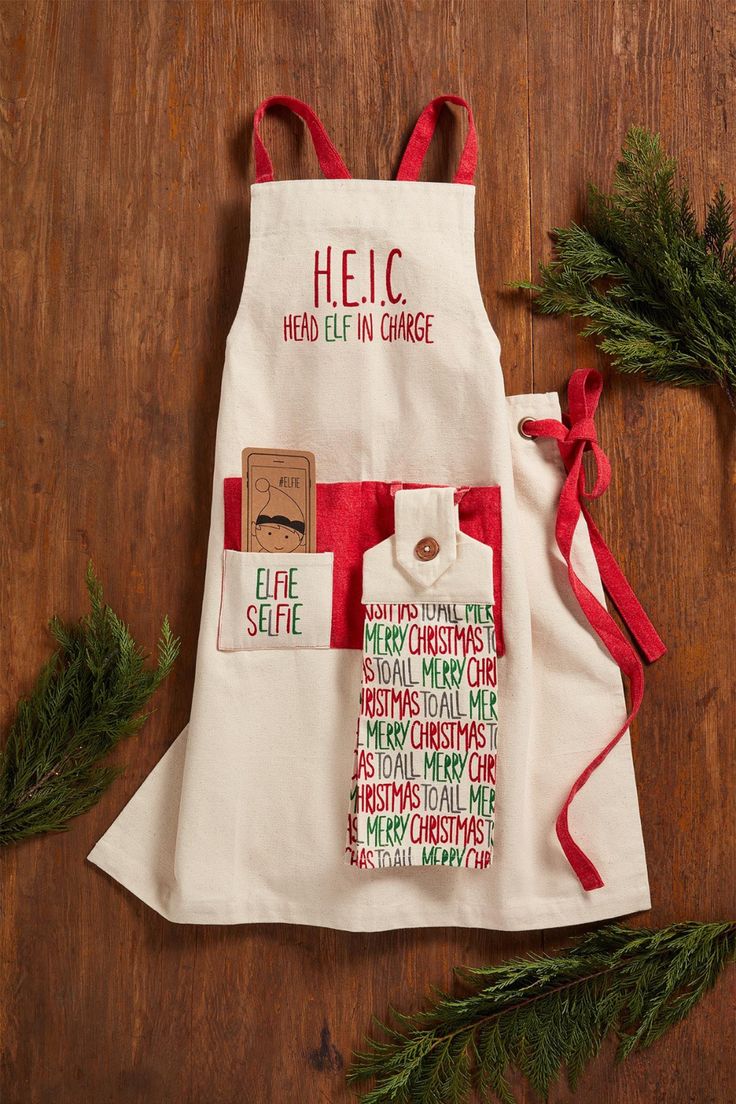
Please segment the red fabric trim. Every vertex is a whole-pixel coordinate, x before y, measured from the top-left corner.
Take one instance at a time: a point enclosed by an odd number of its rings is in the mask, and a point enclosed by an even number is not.
[[[276,95],[265,99],[256,109],[253,126],[253,140],[256,175],[255,183],[269,182],[274,179],[272,162],[259,133],[260,123],[266,111],[271,107],[277,105],[287,107],[304,121],[309,129],[322,173],[328,179],[350,179],[350,174],[337,150],[331,141],[321,121],[311,107],[299,100],[289,96]]]
[[[629,628],[650,661],[660,657],[667,650],[587,512],[584,500],[600,497],[609,485],[611,472],[609,460],[599,445],[593,419],[602,389],[602,376],[597,370],[578,370],[571,376],[568,387],[568,414],[564,422],[551,419],[524,422],[524,432],[532,437],[556,439],[568,474],[561,491],[556,522],[557,544],[566,562],[570,585],[587,619],[621,670],[631,681],[631,709],[623,725],[576,779],[557,818],[556,829],[563,851],[585,890],[600,888],[604,883],[597,869],[573,839],[569,829],[568,812],[573,799],[623,736],[637,714],[643,698],[644,674],[641,659],[606,608],[581,581],[575,572],[571,560],[573,535],[581,513],[586,521],[603,582]],[[587,490],[582,455],[589,449],[595,458],[596,476],[594,486]]]
[[[228,477],[223,480],[224,502],[224,550],[242,551],[242,477]]]
[[[667,649],[603,538],[586,506],[582,504],[582,512],[587,524],[592,547],[594,552],[603,584],[624,622],[650,664],[665,655]]]
[[[465,184],[473,184],[477,159],[478,143],[472,110],[466,100],[456,95],[442,95],[432,100],[421,113],[408,142],[398,170],[396,180],[418,181],[428,148],[435,131],[439,115],[444,104],[453,104],[464,108],[468,116],[468,133],[457,170],[452,183]]]
[[[317,551],[334,551],[331,648],[362,648],[363,613],[362,604],[362,556],[367,549],[387,538],[394,532],[394,494],[397,489],[423,486],[409,483],[366,481],[356,482],[318,483],[316,491]],[[502,588],[502,528],[501,491],[499,486],[459,488],[457,495],[461,530],[493,548],[494,602],[497,654],[504,655]],[[241,504],[242,482],[239,476],[224,479],[224,548],[241,551]]]

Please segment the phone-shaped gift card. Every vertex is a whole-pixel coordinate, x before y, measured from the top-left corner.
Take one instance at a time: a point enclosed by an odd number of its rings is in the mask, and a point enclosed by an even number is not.
[[[272,553],[309,553],[316,551],[315,462],[313,453],[302,450],[247,448],[242,451],[242,551]]]

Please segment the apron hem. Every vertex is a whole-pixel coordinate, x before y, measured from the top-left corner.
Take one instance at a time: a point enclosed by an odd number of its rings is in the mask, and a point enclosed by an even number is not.
[[[519,908],[506,908],[503,915],[490,916],[486,919],[475,909],[458,909],[456,915],[448,914],[446,902],[437,907],[443,918],[434,920],[429,902],[425,907],[426,922],[418,923],[409,915],[382,919],[374,915],[357,921],[354,915],[344,919],[337,915],[328,919],[317,910],[310,910],[301,902],[292,906],[249,903],[246,907],[233,900],[185,905],[162,897],[160,884],[143,865],[132,861],[124,852],[99,842],[87,856],[88,860],[124,886],[153,910],[172,923],[203,925],[214,924],[231,926],[270,923],[303,925],[359,933],[397,930],[453,927],[500,931],[528,931],[594,923],[646,911],[652,906],[647,882],[639,880],[613,894],[575,892],[570,897],[546,898],[529,901]]]

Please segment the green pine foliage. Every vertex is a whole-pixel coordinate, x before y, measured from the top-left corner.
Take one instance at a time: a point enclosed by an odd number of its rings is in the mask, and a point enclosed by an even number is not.
[[[158,661],[153,669],[146,667],[146,656],[117,615],[103,601],[102,591],[90,561],[85,577],[92,610],[76,625],[65,625],[54,616],[49,627],[59,647],[41,672],[29,698],[20,701],[4,749],[0,750],[0,846],[12,843],[40,833],[65,829],[69,820],[93,806],[121,769],[100,762],[119,741],[140,729],[148,714],[141,711],[170,671],[179,651],[179,640],[173,637],[165,617],[158,642]]]
[[[385,1039],[366,1038],[368,1049],[355,1055],[347,1076],[351,1084],[374,1080],[374,1087],[360,1097],[362,1104],[467,1104],[474,1090],[481,1101],[515,1104],[507,1074],[519,1070],[542,1100],[564,1069],[573,1091],[584,1069],[597,1054],[608,1035],[617,1035],[619,1059],[651,1044],[687,1016],[736,953],[736,923],[685,923],[657,930],[607,926],[583,937],[571,948],[552,955],[532,956],[482,968],[456,968],[455,973],[471,992],[457,997],[433,987],[432,1007],[408,1015],[391,1008],[396,1028],[373,1018]]]
[[[708,205],[703,228],[699,230],[686,185],[676,184],[677,163],[664,153],[659,136],[635,126],[628,131],[609,194],[590,184],[588,212],[584,225],[553,229],[556,256],[551,264],[540,264],[539,283],[521,282],[513,286],[535,291],[535,308],[542,313],[585,318],[582,335],[595,337],[618,370],[679,386],[719,384],[736,411],[736,247],[733,240],[733,208],[721,187]]]

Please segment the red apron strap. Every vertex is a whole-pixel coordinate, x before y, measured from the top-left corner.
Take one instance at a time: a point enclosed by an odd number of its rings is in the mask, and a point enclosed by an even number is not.
[[[468,114],[468,133],[453,183],[464,184],[472,184],[476,167],[478,146],[477,137],[472,111],[466,100],[456,95],[442,95],[431,101],[421,113],[408,142],[397,175],[396,180],[414,181],[418,180],[426,153],[436,128],[438,118],[444,104],[448,103],[463,107]]]
[[[652,663],[663,656],[667,649],[603,538],[587,508],[583,504],[582,512],[588,527],[591,543],[603,584],[629,631],[636,641],[648,662]]]
[[[350,175],[341,157],[328,136],[322,123],[311,107],[294,97],[276,95],[263,100],[256,110],[254,117],[253,139],[256,175],[256,183],[269,182],[274,179],[272,162],[259,133],[260,123],[265,113],[270,107],[278,105],[287,107],[304,121],[309,129],[322,173],[328,179],[349,179]]]
[[[573,536],[581,513],[585,518],[603,582],[632,634],[638,641],[648,660],[654,661],[667,650],[587,511],[584,500],[599,497],[609,485],[611,470],[607,456],[599,446],[593,419],[602,389],[602,376],[595,370],[577,370],[571,378],[568,387],[569,413],[564,423],[554,419],[526,420],[522,431],[530,437],[555,438],[568,474],[561,491],[556,522],[557,544],[565,560],[571,587],[585,616],[621,670],[631,681],[631,709],[622,726],[575,780],[556,821],[556,829],[563,851],[585,890],[594,890],[604,884],[598,870],[573,839],[569,829],[568,812],[573,799],[629,728],[643,700],[644,674],[641,659],[606,608],[578,577],[571,562]],[[595,485],[589,491],[586,486],[583,454],[588,449],[594,454],[596,467]]]

